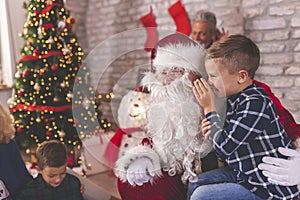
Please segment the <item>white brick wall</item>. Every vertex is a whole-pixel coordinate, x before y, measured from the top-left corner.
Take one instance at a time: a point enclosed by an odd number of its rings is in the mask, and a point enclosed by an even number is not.
[[[300,2],[297,0],[216,0],[212,1],[200,0],[181,0],[190,16],[200,9],[207,9],[215,13],[218,19],[218,26],[229,30],[230,34],[234,34],[238,33],[246,35],[255,41],[261,50],[261,65],[256,77],[259,80],[269,84],[276,94],[287,108],[291,111],[296,120],[300,123],[300,52]],[[121,32],[139,28],[140,35],[134,37],[128,36],[124,37],[112,48],[107,53],[107,49],[101,51],[100,55],[105,57],[108,53],[114,55],[125,45],[129,47],[133,47],[140,46],[140,49],[117,57],[108,67],[98,86],[101,90],[110,91],[122,76],[128,71],[136,70],[137,66],[148,62],[149,53],[142,50],[145,39],[145,32],[139,18],[149,12],[149,7],[152,3],[157,24],[159,29],[166,29],[172,32],[176,30],[173,20],[168,13],[168,8],[177,0],[170,0],[166,1],[158,0],[91,0],[87,1],[75,0],[68,0],[67,5],[76,21],[74,29],[83,48],[86,53],[91,52],[100,43],[112,37]],[[135,82],[134,78],[128,78],[120,84],[123,85],[134,86]],[[105,108],[105,113],[108,117],[112,117],[109,113],[110,108]],[[124,94],[125,90],[117,90],[121,94],[116,94],[119,98]],[[98,82],[99,74],[93,73],[93,78]],[[130,42],[124,42],[127,38]]]

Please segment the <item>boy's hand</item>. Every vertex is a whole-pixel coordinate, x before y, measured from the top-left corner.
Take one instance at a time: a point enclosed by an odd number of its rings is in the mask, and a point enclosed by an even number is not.
[[[211,132],[210,129],[211,127],[209,119],[208,121],[207,118],[204,118],[201,123],[202,133],[202,135],[206,138],[204,139],[208,139],[209,136]]]
[[[213,98],[213,94],[210,87],[204,78],[199,79],[201,80],[197,79],[198,80],[194,81],[193,92],[198,102],[203,109],[205,115],[210,112],[215,111],[216,111]]]

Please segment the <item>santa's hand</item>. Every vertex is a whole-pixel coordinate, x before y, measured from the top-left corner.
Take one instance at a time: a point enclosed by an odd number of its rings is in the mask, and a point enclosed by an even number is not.
[[[300,167],[300,153],[292,149],[285,148],[279,147],[278,151],[283,155],[290,157],[287,159],[278,158],[270,157],[264,157],[263,160],[264,163],[259,164],[258,168],[262,170],[263,170],[263,174],[267,177],[268,177],[268,181],[271,183],[280,185],[285,186],[290,186],[300,184],[300,175],[299,171]]]
[[[129,183],[129,184],[134,186],[137,185],[141,186],[142,185],[148,182],[155,176],[154,169],[152,162],[149,158],[145,157],[142,157],[135,160],[129,165],[126,176]]]

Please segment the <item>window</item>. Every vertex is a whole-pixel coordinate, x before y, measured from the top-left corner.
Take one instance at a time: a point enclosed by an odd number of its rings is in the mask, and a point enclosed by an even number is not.
[[[25,9],[22,8],[22,1],[18,0],[0,0],[0,54],[1,52],[0,61],[0,89],[4,82],[8,87],[12,87],[14,74],[16,70],[16,64],[20,57],[20,49],[22,46],[24,41],[19,36],[19,34],[22,30],[23,25],[25,21]]]

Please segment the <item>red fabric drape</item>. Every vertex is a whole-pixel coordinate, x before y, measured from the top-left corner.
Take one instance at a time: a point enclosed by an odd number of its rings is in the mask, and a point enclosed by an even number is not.
[[[265,84],[258,81],[254,80],[254,83],[258,86],[264,88],[266,92],[269,97],[274,103],[276,108],[277,114],[279,117],[281,124],[283,125],[286,132],[292,141],[300,137],[300,124],[297,124],[294,119],[290,112],[282,105],[280,101],[274,94],[271,90],[269,86]]]

